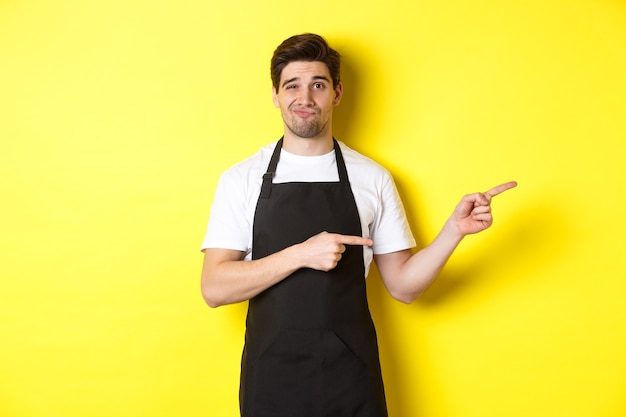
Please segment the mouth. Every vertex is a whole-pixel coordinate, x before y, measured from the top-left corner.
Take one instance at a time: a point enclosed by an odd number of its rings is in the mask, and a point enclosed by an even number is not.
[[[293,114],[294,113],[299,116],[305,118],[316,115],[316,111],[309,109],[297,108],[293,110]]]

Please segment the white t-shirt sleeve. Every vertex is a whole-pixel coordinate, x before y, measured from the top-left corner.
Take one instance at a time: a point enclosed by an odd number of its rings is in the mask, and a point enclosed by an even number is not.
[[[249,252],[250,232],[252,228],[248,215],[247,192],[248,185],[232,169],[222,174],[218,183],[211,209],[207,231],[201,249],[214,248],[230,249]]]
[[[394,182],[390,174],[386,173],[382,180],[383,182],[380,191],[380,197],[378,209],[375,215],[371,228],[372,237],[374,241],[373,250],[374,254],[382,254],[389,253],[414,247],[416,243],[407,220],[405,210]]]

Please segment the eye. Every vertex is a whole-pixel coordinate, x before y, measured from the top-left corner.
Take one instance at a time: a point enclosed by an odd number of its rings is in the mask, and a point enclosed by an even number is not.
[[[322,83],[318,82],[313,84],[313,88],[318,89],[324,88],[326,86]]]

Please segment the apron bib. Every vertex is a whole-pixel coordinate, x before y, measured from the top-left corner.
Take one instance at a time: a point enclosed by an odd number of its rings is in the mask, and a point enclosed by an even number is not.
[[[242,359],[240,394],[241,416],[246,417],[387,417],[387,412],[380,368],[376,334],[367,303],[362,246],[348,246],[336,268],[328,272],[303,268],[250,300],[246,325],[246,339]],[[253,259],[261,258],[303,241],[323,231],[358,236],[362,235],[360,220],[339,144],[334,140],[335,152],[340,182],[307,183],[301,182],[273,184],[272,179],[277,166],[282,146],[282,138],[277,144],[265,175],[254,218],[252,250]]]

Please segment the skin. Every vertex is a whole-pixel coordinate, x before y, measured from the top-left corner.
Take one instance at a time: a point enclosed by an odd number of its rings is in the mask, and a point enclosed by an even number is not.
[[[310,268],[327,272],[336,266],[348,245],[373,246],[373,240],[359,236],[349,236],[323,232],[305,241],[258,260],[244,261],[245,252],[225,249],[206,249],[202,273],[201,285],[203,297],[209,306],[214,307],[248,300],[302,268]],[[408,249],[391,253],[374,255],[374,260],[385,286],[393,298],[405,303],[411,303],[428,288],[435,279],[460,242],[466,235],[478,233],[490,227],[493,221],[491,210],[492,198],[516,186],[517,182],[507,182],[485,192],[469,194],[463,197],[432,243],[419,251]],[[279,86],[273,92],[273,103],[280,109],[284,126],[284,149],[292,153],[307,156],[324,155],[333,150],[332,125],[332,110],[340,103],[343,92],[342,83],[333,88],[327,65],[321,62],[296,61],[289,64],[283,69]]]
[[[273,90],[273,101],[275,106],[280,109],[283,120],[284,130],[284,149],[295,154],[307,156],[323,155],[331,152],[333,148],[332,133],[332,121],[333,109],[340,103],[343,92],[343,86],[340,82],[334,89],[330,74],[326,65],[321,62],[303,62],[297,61],[289,64],[283,69],[278,90]]]

